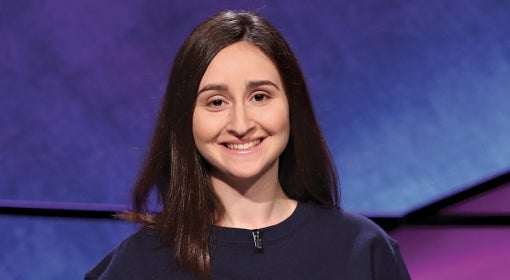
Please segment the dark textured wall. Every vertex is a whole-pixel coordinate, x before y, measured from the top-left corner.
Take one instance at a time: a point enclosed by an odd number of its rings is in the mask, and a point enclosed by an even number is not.
[[[0,1],[0,201],[53,201],[71,203],[104,203],[125,204],[150,135],[174,54],[186,36],[198,22],[215,12],[227,9],[255,10],[269,18],[288,39],[300,60],[310,86],[317,111],[340,173],[344,207],[357,212],[399,215],[476,182],[510,169],[510,115],[508,108],[510,101],[510,1],[329,1],[141,1],[30,1]],[[34,251],[33,268],[47,270],[52,279],[69,279],[71,273],[91,265],[104,252],[92,254],[89,246],[79,247],[77,236],[85,235],[106,250],[131,231],[115,223],[103,225],[109,230],[97,230],[91,223],[69,222],[78,230],[67,232],[67,223],[0,217],[1,228],[11,228],[8,234],[0,236],[2,246],[33,238],[20,253]],[[6,261],[9,251],[17,248],[8,246],[0,255],[0,275],[16,276],[21,267],[18,262]],[[60,244],[66,248],[40,247],[46,238],[69,241]],[[51,266],[45,263],[59,254],[62,261]],[[61,257],[69,250],[77,252],[74,258]]]

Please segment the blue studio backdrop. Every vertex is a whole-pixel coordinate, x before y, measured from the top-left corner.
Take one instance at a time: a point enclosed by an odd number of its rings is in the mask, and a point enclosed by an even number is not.
[[[277,26],[289,41],[304,70],[318,116],[340,174],[343,208],[365,214],[399,216],[438,199],[510,170],[510,1],[432,1],[428,0],[338,1],[196,1],[105,1],[23,0],[0,2],[0,205],[51,205],[64,208],[125,209],[129,199],[129,193],[149,141],[174,55],[186,37],[198,23],[214,13],[228,9],[254,11],[266,17]],[[134,230],[135,226],[117,221],[0,216],[0,279],[77,279],[110,249]]]

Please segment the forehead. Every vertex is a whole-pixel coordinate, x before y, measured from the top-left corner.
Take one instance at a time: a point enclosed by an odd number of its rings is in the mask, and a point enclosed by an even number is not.
[[[276,66],[273,62],[264,52],[254,45],[244,41],[240,41],[224,48],[212,59],[203,76],[200,83],[200,88],[209,83],[222,83],[226,84],[233,83],[245,83],[251,80],[269,80],[276,84],[281,88],[282,84],[279,73]]]

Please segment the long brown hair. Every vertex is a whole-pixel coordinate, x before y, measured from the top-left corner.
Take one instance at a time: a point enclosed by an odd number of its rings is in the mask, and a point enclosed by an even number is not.
[[[279,180],[285,193],[291,198],[301,201],[311,201],[329,207],[339,207],[339,191],[336,170],[315,116],[312,104],[302,71],[293,53],[282,35],[265,19],[252,13],[227,11],[212,16],[197,27],[186,40],[176,55],[152,140],[142,168],[133,190],[133,210],[123,216],[127,219],[143,223],[158,230],[161,236],[162,245],[172,247],[174,264],[181,268],[191,271],[200,278],[208,278],[210,274],[210,259],[209,250],[211,226],[223,215],[224,209],[212,188],[206,162],[201,157],[193,141],[192,128],[192,117],[200,81],[211,60],[223,48],[241,40],[248,42],[258,47],[271,58],[280,73],[289,104],[291,131],[289,141],[279,160]],[[149,205],[154,191],[161,205],[161,210],[151,212]]]

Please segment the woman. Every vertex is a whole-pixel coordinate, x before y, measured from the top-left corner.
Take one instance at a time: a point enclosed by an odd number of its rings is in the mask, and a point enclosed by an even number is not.
[[[340,211],[336,171],[314,114],[306,83],[297,61],[287,43],[278,31],[264,19],[251,13],[238,13],[229,11],[212,16],[195,29],[182,46],[175,59],[157,125],[146,160],[134,188],[133,199],[134,210],[123,215],[125,219],[142,223],[144,227],[117,247],[86,275],[86,279],[382,279],[409,279],[396,243],[367,219]],[[159,211],[151,211],[148,205],[153,192],[162,206]]]

